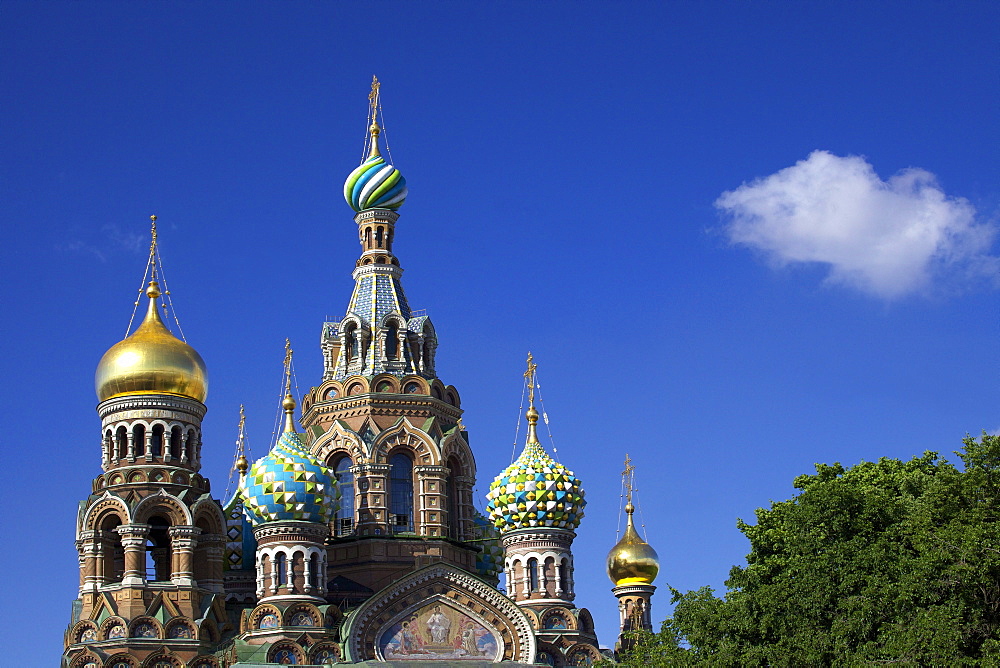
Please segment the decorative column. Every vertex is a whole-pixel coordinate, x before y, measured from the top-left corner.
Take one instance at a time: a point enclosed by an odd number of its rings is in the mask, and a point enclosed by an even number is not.
[[[390,505],[387,498],[388,488],[387,482],[390,468],[387,464],[368,464],[352,466],[352,471],[356,471],[355,475],[358,527],[356,533],[360,535],[391,535],[391,521],[388,514]]]
[[[100,582],[97,573],[100,554],[99,544],[97,540],[97,531],[82,531],[76,544],[80,557],[80,586],[81,594],[86,591],[98,591]]]
[[[147,524],[130,524],[120,526],[115,529],[121,537],[121,541],[125,554],[125,570],[122,583],[126,587],[130,586],[143,587],[145,583],[145,551],[146,543],[151,526]]]
[[[446,535],[445,515],[447,511],[446,502],[446,495],[447,467],[436,465],[417,465],[412,468],[417,476],[419,497],[418,502],[420,535],[434,537]]]
[[[470,476],[461,475],[452,477],[456,490],[448,490],[456,495],[458,500],[457,507],[460,509],[461,515],[458,526],[458,540],[466,540],[473,536],[474,532],[474,526],[473,517],[475,510],[472,500],[473,490],[475,479]]]
[[[183,586],[191,586],[195,584],[193,576],[193,563],[194,551],[201,529],[194,526],[173,526],[168,531],[171,541],[172,554],[171,565],[171,582],[176,585]]]

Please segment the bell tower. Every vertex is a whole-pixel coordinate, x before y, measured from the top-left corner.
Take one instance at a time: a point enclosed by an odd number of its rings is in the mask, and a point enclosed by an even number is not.
[[[368,100],[368,129],[361,164],[349,174],[344,184],[344,198],[353,211],[361,252],[353,270],[354,288],[343,317],[324,324],[319,340],[325,365],[321,382],[303,397],[301,422],[310,451],[333,471],[342,495],[339,511],[330,523],[331,600],[356,603],[418,567],[442,561],[475,573],[480,548],[470,541],[478,539],[472,495],[476,472],[475,463],[463,423],[459,390],[440,381],[435,362],[438,338],[427,312],[412,310],[401,282],[403,270],[394,251],[400,211],[409,190],[400,171],[386,161],[379,144],[385,140],[381,115],[381,84],[374,78]]]
[[[97,411],[101,419],[100,460],[102,473],[94,479],[91,495],[81,503],[76,540],[80,564],[80,591],[66,639],[66,656],[74,666],[98,645],[106,657],[119,653],[138,658],[158,657],[157,652],[189,663],[208,651],[228,624],[224,613],[222,567],[224,519],[218,503],[211,498],[209,481],[201,476],[201,424],[206,411],[208,381],[205,364],[197,351],[169,330],[160,311],[169,304],[153,215],[151,244],[145,277],[145,317],[135,331],[106,351],[96,370]]]
[[[619,601],[620,623],[620,635],[616,647],[617,651],[630,647],[634,641],[632,634],[638,630],[652,631],[651,600],[656,588],[652,584],[659,570],[659,560],[655,551],[636,531],[633,518],[635,507],[633,503],[635,468],[627,454],[622,474],[626,500],[625,510],[627,517],[626,529],[620,540],[609,552],[607,560],[607,573],[615,585],[612,591]]]
[[[494,479],[487,495],[487,509],[495,527],[499,530],[504,551],[504,569],[508,594],[520,607],[531,611],[539,643],[537,662],[553,665],[589,665],[601,659],[590,612],[574,605],[575,591],[572,543],[584,514],[586,503],[581,482],[573,473],[549,454],[538,440],[537,425],[540,415],[535,405],[538,369],[530,352],[524,377],[528,394],[527,433],[524,448],[516,460]]]

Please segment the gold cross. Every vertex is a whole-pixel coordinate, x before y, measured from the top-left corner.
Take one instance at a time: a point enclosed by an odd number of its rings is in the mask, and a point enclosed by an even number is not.
[[[527,359],[527,369],[524,375],[525,378],[529,384],[529,405],[533,406],[535,387],[535,380],[537,365],[533,361],[533,354],[529,351]]]
[[[156,223],[157,219],[157,215],[150,215],[151,225],[151,242],[149,256],[149,261],[152,267],[152,272],[151,276],[153,280],[156,280],[156,252],[158,240],[157,229]]]
[[[380,83],[374,74],[371,86],[371,91],[368,97],[370,104],[370,119],[369,117],[370,124],[377,122],[376,114],[379,106],[380,90]]]
[[[286,378],[286,393],[290,393],[290,381],[292,357],[293,351],[290,344],[290,339],[286,337],[285,350],[285,357],[284,362]]]
[[[632,496],[634,489],[633,483],[634,477],[634,471],[635,467],[633,465],[629,455],[626,453],[625,464],[625,468],[622,473],[623,479],[623,483],[627,492],[627,499],[628,503],[632,503]]]

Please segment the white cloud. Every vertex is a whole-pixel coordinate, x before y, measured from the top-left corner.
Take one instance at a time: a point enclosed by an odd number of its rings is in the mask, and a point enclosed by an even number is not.
[[[839,157],[825,151],[814,151],[803,161],[721,195],[714,204],[729,218],[725,230],[731,242],[757,249],[778,266],[796,263],[821,263],[829,266],[827,282],[845,285],[887,299],[928,290],[940,281],[997,281],[1000,259],[987,254],[997,233],[994,225],[977,222],[975,208],[964,198],[948,197],[939,187],[933,174],[917,168],[905,169],[884,182],[862,156]]]

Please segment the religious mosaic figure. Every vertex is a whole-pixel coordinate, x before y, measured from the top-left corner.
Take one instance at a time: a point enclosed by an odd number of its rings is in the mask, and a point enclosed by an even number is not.
[[[432,643],[439,645],[443,645],[447,643],[451,622],[441,611],[440,604],[434,607],[433,612],[427,620],[426,625],[431,637]]]

